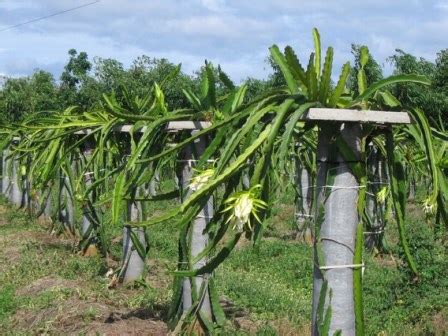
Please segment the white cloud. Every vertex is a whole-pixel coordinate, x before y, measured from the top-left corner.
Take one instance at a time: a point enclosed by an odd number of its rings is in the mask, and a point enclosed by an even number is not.
[[[161,0],[142,1],[120,0],[103,0],[95,5],[1,33],[2,45],[0,51],[0,71],[9,74],[31,72],[34,67],[43,67],[55,72],[57,78],[67,58],[67,50],[71,48],[87,51],[90,57],[96,56],[116,58],[125,64],[130,64],[135,57],[144,54],[154,57],[164,57],[174,62],[182,62],[186,71],[190,73],[202,65],[205,58],[222,65],[237,81],[248,76],[265,77],[264,60],[268,54],[268,47],[274,43],[284,46],[289,43],[295,48],[303,63],[307,63],[312,44],[311,27],[319,27],[324,47],[331,45],[335,48],[335,73],[347,59],[351,60],[350,43],[366,44],[381,64],[398,47],[419,56],[434,58],[437,51],[446,47],[446,34],[448,30],[447,1],[421,0],[366,0],[361,2],[353,0],[316,0],[312,1],[298,0],[266,0],[255,2],[235,0]],[[66,0],[33,1],[29,0],[0,0],[0,21],[5,25],[18,23],[82,4],[82,1]]]
[[[203,6],[211,11],[220,12],[228,10],[228,9],[226,6],[226,1],[224,0],[200,0],[200,1]]]
[[[239,18],[232,16],[209,15],[207,16],[194,16],[185,18],[168,20],[160,29],[166,32],[198,36],[212,36],[220,38],[232,39],[246,37],[248,33],[259,32],[257,33],[267,32],[269,28],[269,23],[248,18]]]
[[[448,11],[448,1],[444,0],[445,1],[440,1],[436,2],[436,5],[435,3],[434,8],[446,11]]]
[[[229,24],[221,17],[217,16],[196,16],[183,19],[175,19],[167,21],[165,27],[161,28],[172,32],[176,31],[182,34],[193,35],[201,35],[199,36],[207,35],[212,36],[223,37],[230,36],[230,37],[239,35],[236,27]]]
[[[9,10],[28,9],[35,9],[39,7],[35,2],[27,0],[17,0],[15,1],[4,1],[0,2],[0,8],[4,10]]]

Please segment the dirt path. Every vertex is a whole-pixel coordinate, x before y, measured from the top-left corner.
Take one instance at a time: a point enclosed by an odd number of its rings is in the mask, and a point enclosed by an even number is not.
[[[89,260],[73,253],[73,242],[50,235],[46,229],[33,223],[25,228],[19,227],[18,220],[5,206],[0,206],[0,282],[0,329],[8,334],[55,335],[168,335],[168,329],[159,311],[130,306],[129,298],[134,300],[143,290],[120,288],[112,291],[106,288],[107,279],[103,275],[104,269],[99,272],[89,268]],[[101,266],[101,261],[92,260],[96,266]],[[78,273],[78,279],[71,279]],[[88,271],[83,272],[84,266]]]

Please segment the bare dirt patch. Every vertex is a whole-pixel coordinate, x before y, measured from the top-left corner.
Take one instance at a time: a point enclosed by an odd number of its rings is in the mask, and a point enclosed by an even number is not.
[[[129,335],[167,335],[169,332],[167,325],[162,321],[152,316],[149,310],[140,309],[135,311],[131,311],[126,313],[119,313],[115,312],[110,314],[104,321],[95,321],[88,326],[84,331],[89,335],[96,335],[96,334],[112,336]]]
[[[60,249],[68,251],[73,252],[75,248],[77,243],[75,240],[62,237],[54,235],[44,231],[38,231],[35,230],[31,231],[26,231],[15,233],[8,234],[0,239],[0,244],[2,241],[6,244],[25,245],[29,244],[33,244],[39,247],[44,250],[51,248]]]
[[[61,236],[56,236],[56,235],[41,231],[27,231],[24,236],[22,232],[19,236],[23,236],[28,240],[33,240],[38,242],[44,245],[50,246],[54,245],[59,246],[63,245],[72,246],[75,242],[76,241],[72,239],[68,239]]]
[[[234,323],[237,328],[245,331],[249,333],[250,334],[256,334],[256,333],[259,328],[261,324],[259,321],[255,321],[249,318],[245,317],[238,317],[240,318],[235,318]]]
[[[310,325],[305,325],[300,328],[291,324],[287,319],[282,319],[271,321],[267,323],[264,323],[260,321],[254,320],[246,316],[242,317],[238,317],[234,319],[234,323],[237,328],[246,332],[251,335],[256,335],[260,328],[267,325],[276,331],[276,335],[283,336],[305,336],[311,334],[311,329]]]
[[[9,234],[4,236],[0,236],[0,272],[2,272],[8,268],[20,262],[21,256],[21,246],[16,244],[15,242],[10,239]]]
[[[50,277],[46,277],[37,280],[28,285],[20,289],[15,292],[19,295],[34,296],[39,294],[45,291],[51,291],[59,289],[63,289],[67,288],[72,289],[79,287],[76,281],[59,278]]]
[[[433,316],[432,321],[433,327],[434,325],[434,330],[436,330],[436,335],[445,335],[447,334],[444,334],[448,332],[448,317],[444,311],[441,311]]]
[[[23,249],[30,244],[43,251],[49,248],[61,249],[72,252],[75,248],[75,242],[67,239],[61,239],[46,232],[38,231],[21,231],[23,232],[8,233],[0,236],[0,270],[1,272],[13,265],[18,264],[21,260]],[[3,218],[0,213],[0,222]]]
[[[113,306],[98,302],[83,301],[77,298],[70,298],[69,300],[61,302],[54,306],[46,309],[42,309],[37,312],[29,309],[19,310],[14,317],[14,325],[20,330],[32,331],[38,333],[65,335],[80,335],[78,334],[115,336],[122,335],[164,335],[168,334],[168,329],[166,323],[159,319],[152,316],[150,311],[142,309],[138,310],[129,310],[119,309]]]
[[[146,278],[147,283],[150,287],[158,289],[167,290],[171,286],[172,282],[171,276],[168,273],[166,264],[165,264],[159,260],[153,259],[148,260],[148,272]]]
[[[383,254],[385,255],[378,254],[378,255],[374,257],[375,263],[378,265],[383,267],[396,268],[400,265],[402,265],[402,261],[396,258],[394,258],[392,254]]]
[[[0,205],[0,226],[2,226],[8,224],[8,221],[5,220],[5,215],[7,212],[7,210],[5,206]]]
[[[6,259],[8,264],[15,264],[19,262],[21,255],[21,250],[19,246],[13,245],[15,246],[4,246],[1,251],[2,257]]]
[[[270,324],[276,331],[279,336],[301,336],[310,335],[311,333],[311,325],[307,324],[299,328],[298,327],[293,325],[286,319],[281,319],[273,321]]]

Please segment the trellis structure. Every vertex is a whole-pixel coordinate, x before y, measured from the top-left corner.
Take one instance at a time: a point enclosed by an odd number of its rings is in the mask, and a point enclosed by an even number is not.
[[[396,218],[399,225],[400,240],[412,271],[417,274],[404,239],[403,220],[404,202],[397,186],[391,125],[410,123],[409,114],[397,112],[368,111],[369,107],[382,109],[384,105],[397,108],[401,105],[384,87],[401,82],[429,83],[428,79],[411,75],[393,76],[373,84],[368,89],[364,67],[369,59],[365,47],[362,51],[361,66],[358,72],[358,92],[348,91],[349,64],[344,65],[336,85],[331,85],[333,49],[328,47],[322,67],[320,38],[318,32],[313,30],[314,48],[305,71],[291,47],[286,47],[284,55],[275,44],[270,53],[285,77],[286,85],[244,105],[246,85],[238,88],[222,73],[223,82],[232,91],[220,112],[221,100],[217,100],[213,70],[207,63],[205,80],[201,84],[201,95],[185,92],[194,109],[168,111],[161,88],[155,85],[155,106],[149,108],[150,99],[127,101],[132,107],[121,108],[113,96],[105,96],[105,113],[98,116],[86,114],[86,118],[70,119],[71,109],[64,110],[63,118],[55,120],[71,130],[48,135],[47,140],[70,133],[86,135],[97,132],[108,137],[111,127],[125,120],[137,124],[114,127],[113,132],[147,132],[153,137],[147,149],[158,148],[146,159],[138,157],[141,152],[135,151],[132,164],[118,167],[112,174],[120,169],[118,188],[112,203],[112,217],[116,224],[124,201],[132,201],[134,183],[143,170],[150,172],[150,164],[162,158],[172,159],[172,153],[183,149],[180,179],[184,203],[175,209],[170,209],[159,218],[133,223],[137,216],[131,216],[125,226],[128,244],[124,251],[134,251],[130,243],[134,234],[145,226],[163,222],[174,221],[176,216],[180,216],[182,252],[187,252],[187,257],[180,258],[178,277],[183,285],[176,298],[176,312],[182,325],[190,322],[187,317],[194,313],[195,321],[202,320],[205,329],[211,332],[216,325],[205,325],[210,319],[210,274],[229,254],[243,235],[257,241],[262,236],[264,219],[270,214],[267,204],[271,202],[272,188],[276,187],[275,173],[286,168],[294,132],[298,130],[296,141],[316,124],[320,127],[317,155],[318,171],[314,198],[315,236],[314,246],[315,258],[313,306],[313,334],[339,334],[350,335],[363,333],[362,298],[361,286],[363,233],[366,185],[365,150],[366,134],[375,129],[383,129],[386,134],[387,159]],[[443,205],[444,196],[438,192],[437,176],[441,173],[431,149],[431,131],[422,112],[410,110],[420,129],[409,135],[425,141],[428,163],[431,169],[434,191],[427,203],[427,207],[434,207],[434,200]],[[199,160],[202,164],[212,156],[219,156],[212,176],[202,187],[190,194],[191,167],[185,163]],[[174,148],[158,152],[159,132],[189,131],[197,133]],[[213,200],[219,204],[214,220],[219,228],[217,235],[209,224]],[[171,120],[198,118],[214,118],[215,122],[210,128],[207,122],[179,121]],[[213,251],[230,230],[233,237],[218,252]],[[249,213],[232,203],[232,198],[251,205]],[[207,136],[216,131],[211,145],[207,148]],[[206,259],[212,251],[216,254],[210,261]],[[55,176],[45,172],[46,181]],[[126,185],[127,173],[134,174]],[[226,220],[224,213],[229,210],[233,211]],[[207,225],[211,232],[208,247]],[[76,133],[74,126],[86,129]],[[51,146],[52,152],[58,153],[58,147]],[[299,120],[305,121],[303,128],[298,125]],[[142,266],[142,258],[139,254],[136,258]],[[337,107],[353,108],[353,110],[335,109]],[[313,107],[331,107],[326,110]],[[130,214],[136,208],[131,204]]]
[[[304,121],[315,121],[319,127],[319,136],[317,152],[317,177],[315,195],[316,204],[315,211],[314,269],[313,282],[313,310],[312,323],[313,335],[332,334],[340,331],[342,335],[355,335],[357,330],[363,330],[362,303],[361,299],[363,262],[362,258],[363,234],[362,216],[360,203],[365,201],[366,182],[363,164],[363,150],[364,142],[363,129],[365,125],[383,127],[388,131],[392,124],[409,124],[411,120],[407,112],[365,111],[335,109],[311,108],[304,116]]]
[[[145,238],[144,229],[125,225],[123,229],[123,260],[120,278],[125,284],[140,279],[143,273],[145,261],[136,245],[135,238],[145,249],[148,243]],[[213,196],[204,204],[204,208],[193,221],[186,231],[186,237],[179,237],[183,241],[180,245],[187,249],[182,251],[183,256],[190,255],[189,257],[180,257],[180,270],[184,267],[183,263],[188,263],[202,251],[206,249],[209,235],[204,231],[213,216]],[[189,312],[193,305],[199,304],[199,312],[205,315],[208,319],[213,320],[211,305],[208,290],[210,275],[206,274],[190,278],[185,278],[181,283],[181,298],[179,307],[180,311],[179,317]],[[182,172],[179,177],[180,185],[184,199],[191,192],[189,186],[193,174],[192,167],[195,161],[199,160],[208,143],[206,137],[201,137],[197,141],[186,147],[182,153],[181,160],[178,160],[178,170]],[[166,124],[165,131],[172,133],[187,131],[193,134],[210,126],[211,122],[201,121],[173,121]],[[93,222],[91,215],[91,209],[84,200],[81,206],[82,213],[81,232],[83,238],[91,234]],[[128,201],[127,210],[129,216],[125,219],[131,222],[142,220],[139,216],[138,202],[132,199]],[[95,147],[94,140],[86,137],[80,151],[87,163],[90,159]],[[4,191],[9,188],[8,184],[14,187],[17,177],[4,174]],[[114,128],[112,132],[125,133],[133,131],[133,125],[123,125]],[[91,172],[86,172],[82,178],[83,183],[88,187],[94,182]],[[198,269],[207,263],[206,257],[192,265],[185,265],[189,268]],[[71,222],[69,226],[74,226],[73,206],[64,210],[72,215],[63,217]],[[72,134],[88,136],[93,133],[91,129],[83,129]],[[71,198],[67,204],[74,205],[75,201],[73,192],[69,192]],[[137,132],[144,133],[147,127],[143,126]],[[93,198],[89,200],[91,207],[97,201]],[[91,243],[87,248],[91,252],[94,248]],[[134,190],[134,197],[137,198],[137,190]],[[62,194],[65,188],[62,183]],[[17,168],[13,167],[15,173]]]

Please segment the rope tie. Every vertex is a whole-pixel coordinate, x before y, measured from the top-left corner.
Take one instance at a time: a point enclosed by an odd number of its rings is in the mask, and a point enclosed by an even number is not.
[[[345,186],[329,185],[326,185],[322,186],[314,186],[304,187],[301,189],[314,189],[312,188],[321,189],[329,188],[336,189],[362,189],[367,187],[365,186]]]
[[[303,214],[297,213],[294,215],[298,218],[303,218],[301,217],[310,218],[314,218],[314,215]]]
[[[188,160],[175,160],[178,162],[187,162],[189,167],[192,167],[192,163],[197,162],[200,160],[190,159],[186,159]],[[212,163],[213,163],[217,160],[208,160],[205,162]]]
[[[363,232],[364,235],[373,235],[380,234],[384,233],[384,229],[382,229],[377,231]]]
[[[333,265],[319,266],[319,269],[322,270],[340,269],[349,268],[365,268],[365,264],[363,263],[359,264],[355,264],[337,265]]]

